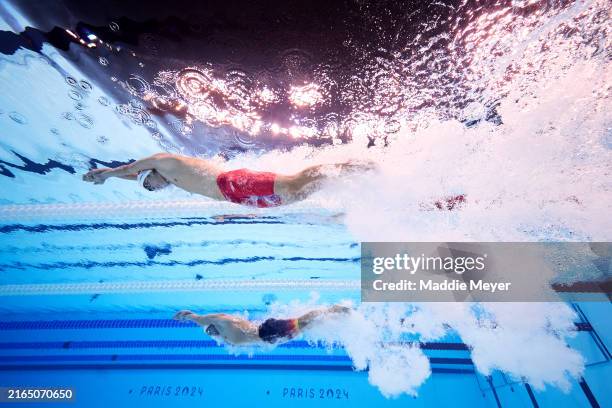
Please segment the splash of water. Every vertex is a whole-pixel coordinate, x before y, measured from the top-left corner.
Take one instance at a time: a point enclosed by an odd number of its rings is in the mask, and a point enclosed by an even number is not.
[[[297,171],[306,164],[335,162],[367,157],[378,163],[378,172],[332,180],[312,198],[312,204],[344,211],[346,223],[356,237],[364,241],[457,241],[610,240],[612,150],[609,145],[612,71],[609,29],[601,25],[607,9],[601,1],[571,3],[554,10],[541,10],[516,21],[510,7],[478,18],[452,41],[469,42],[469,75],[475,81],[461,82],[474,93],[493,99],[501,122],[496,124],[481,120],[488,110],[487,103],[472,101],[457,117],[481,122],[470,127],[437,111],[424,109],[409,121],[404,119],[400,133],[384,147],[367,148],[370,133],[353,131],[352,143],[318,150],[305,146],[286,152],[271,152],[262,156],[244,155],[237,159],[243,165],[282,172]],[[443,338],[451,327],[469,347],[477,370],[485,375],[499,369],[542,390],[547,384],[567,390],[571,379],[579,377],[584,369],[584,357],[566,346],[565,340],[573,335],[574,312],[565,304],[487,304],[412,304],[360,305],[349,318],[329,318],[308,332],[306,338],[344,345],[356,369],[369,368],[369,380],[387,396],[414,394],[431,372],[423,352],[413,345],[393,345],[408,336],[417,342]],[[438,211],[430,205],[436,198],[463,193],[467,204],[458,211]],[[413,92],[426,93],[431,86]],[[294,314],[304,308],[293,305]]]
[[[531,303],[497,303],[475,304],[462,303],[380,304],[362,304],[347,315],[329,314],[317,320],[304,334],[304,338],[314,343],[322,342],[331,348],[341,345],[350,357],[356,370],[367,370],[370,383],[375,386],[387,397],[397,397],[403,394],[417,395],[418,389],[431,375],[430,363],[420,347],[421,342],[440,340],[450,333],[458,334],[471,351],[471,357],[477,370],[484,375],[489,375],[494,370],[501,370],[518,381],[527,381],[539,391],[549,384],[568,391],[571,380],[583,374],[584,360],[580,353],[566,347],[565,339],[574,335],[573,329],[574,313],[567,305],[560,303],[543,304]],[[310,302],[304,303],[295,302],[288,305],[272,304],[271,314],[276,317],[292,318],[317,307],[315,295]]]
[[[364,241],[489,240],[521,241],[540,240],[607,240],[612,226],[609,220],[612,152],[606,142],[612,120],[609,94],[612,72],[604,60],[577,62],[569,69],[558,72],[557,78],[531,83],[529,90],[534,96],[526,99],[510,96],[501,100],[498,109],[504,120],[504,124],[494,125],[486,122],[468,128],[456,120],[430,119],[427,126],[416,129],[403,128],[398,138],[388,147],[366,148],[368,141],[356,139],[350,144],[320,150],[304,146],[288,152],[271,152],[260,156],[242,155],[227,166],[239,165],[288,173],[314,163],[331,163],[366,157],[378,163],[378,172],[332,180],[311,200],[313,205],[342,208],[346,215],[345,221],[356,237]],[[465,194],[467,204],[459,211],[448,212],[431,210],[431,203],[442,197]]]

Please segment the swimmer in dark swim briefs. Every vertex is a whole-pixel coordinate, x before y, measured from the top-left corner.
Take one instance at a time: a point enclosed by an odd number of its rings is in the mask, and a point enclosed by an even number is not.
[[[175,314],[174,319],[181,321],[189,320],[204,327],[207,334],[226,343],[233,345],[244,345],[262,343],[276,344],[288,341],[309,328],[319,320],[331,314],[348,314],[352,309],[343,306],[335,305],[328,308],[315,310],[293,319],[268,319],[259,325],[248,320],[227,314],[215,314],[199,315],[185,309]]]
[[[119,167],[94,169],[84,175],[82,180],[96,184],[103,184],[108,178],[115,177],[131,180],[136,180],[146,189],[150,191],[160,190],[172,184],[189,192],[203,195],[218,200],[223,200],[254,207],[272,207],[295,202],[303,199],[318,189],[321,183],[327,176],[327,169],[339,170],[341,175],[353,171],[363,171],[373,169],[373,165],[369,163],[346,162],[337,164],[312,166],[292,175],[283,175],[270,172],[260,172],[243,169],[224,171],[211,161],[192,157],[165,153],[160,153]]]

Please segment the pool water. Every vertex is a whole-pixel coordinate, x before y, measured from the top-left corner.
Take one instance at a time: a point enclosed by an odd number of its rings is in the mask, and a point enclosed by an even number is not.
[[[228,22],[229,32],[203,34],[207,29],[190,24],[190,34],[155,14],[155,9],[123,10],[134,15],[110,20],[92,7],[92,15],[72,2],[59,2],[43,13],[33,3],[9,1],[0,3],[0,387],[72,387],[76,399],[65,406],[612,407],[610,301],[569,303],[574,321],[571,336],[553,322],[548,335],[568,344],[584,361],[579,375],[568,375],[567,387],[550,372],[559,354],[549,355],[538,333],[521,337],[518,348],[540,350],[535,366],[519,375],[509,372],[513,354],[522,351],[499,338],[499,345],[484,346],[446,325],[442,336],[422,333],[382,334],[369,358],[370,370],[361,365],[352,339],[367,338],[366,332],[349,331],[346,345],[305,336],[275,347],[229,348],[216,342],[196,325],[171,318],[185,308],[199,313],[234,313],[258,321],[340,302],[365,311],[369,305],[360,304],[360,241],[413,240],[609,240],[609,96],[602,90],[567,89],[568,106],[587,106],[561,119],[553,108],[558,96],[547,94],[573,81],[565,70],[542,96],[527,86],[550,65],[571,69],[580,85],[595,77],[594,88],[609,88],[609,44],[601,19],[602,2],[562,2],[540,8],[531,2],[489,2],[473,9],[464,1],[461,5],[410,6],[389,1],[393,13],[384,13],[384,5],[351,4],[344,30],[357,32],[350,40],[323,31],[337,15],[322,16],[331,9],[312,3],[320,25],[297,24],[291,13],[276,18],[258,14],[257,31],[270,24],[273,31],[296,26],[297,32],[268,44],[262,32],[252,33]],[[350,179],[310,200],[277,209],[254,209],[200,198],[175,189],[154,194],[135,187],[134,183],[111,180],[100,187],[81,182],[81,175],[93,167],[114,166],[161,151],[226,160],[231,165],[298,170],[323,154],[323,160],[378,150],[371,156],[406,171],[371,189]],[[177,93],[190,74],[227,99],[207,110],[198,104],[198,95],[180,96],[201,109],[190,111],[191,118],[152,114],[145,95]],[[450,56],[461,60],[458,66],[470,66],[456,78],[443,79],[451,70],[441,52],[450,36],[436,31],[460,30],[452,10],[482,31],[462,30],[470,53]],[[476,210],[441,212],[410,203],[431,198],[417,191],[425,184],[436,198],[469,190],[468,199],[481,192],[490,204],[476,204]],[[501,75],[476,50],[481,39],[501,65],[515,36],[534,59]],[[573,52],[570,68],[557,63],[557,56],[530,54],[537,35]],[[373,364],[377,357],[393,360],[395,350],[417,350],[426,357],[419,367],[414,361],[400,367]],[[191,54],[191,47],[176,47],[174,35],[191,44],[206,35],[202,51],[210,61]],[[370,33],[359,32],[362,13],[388,50],[368,44]],[[366,318],[393,320],[393,308],[376,304]],[[519,163],[507,180],[488,178],[496,173],[495,164]],[[222,5],[211,5],[206,18],[233,21]],[[543,103],[535,107],[509,102],[517,91]],[[403,10],[395,36],[387,35],[387,17]],[[512,317],[519,331],[532,321],[520,306]],[[427,36],[412,32],[413,17],[437,22],[423,29]],[[157,19],[167,23],[157,32],[158,38],[138,19]],[[541,187],[564,181],[555,197],[540,196]],[[514,13],[524,17],[524,26],[507,31],[504,28]],[[416,375],[390,392],[380,382]],[[489,157],[481,171],[470,173],[471,158]],[[87,41],[64,44],[54,28]],[[280,60],[248,45],[251,39],[278,53]],[[528,149],[508,137],[533,133]],[[562,29],[569,21],[589,21],[575,31]],[[211,72],[224,71],[223,82],[202,79]],[[408,50],[431,49],[421,60]],[[499,42],[478,36],[484,32],[499,34]],[[402,34],[414,39],[393,50]],[[281,68],[259,70],[269,59]],[[87,36],[95,27],[106,42]],[[135,43],[129,31],[144,29]],[[289,96],[281,97],[273,93],[285,86]],[[261,121],[256,127],[251,115],[255,108]],[[494,155],[512,151],[507,162]],[[576,63],[586,54],[592,66]],[[168,78],[179,75],[177,90]],[[338,51],[320,56],[318,48]],[[252,77],[241,69],[252,64]],[[558,139],[547,139],[560,128]],[[422,95],[436,95],[436,103]],[[341,59],[355,58],[354,66]]]
[[[455,335],[421,345],[431,363],[432,375],[419,390],[418,398],[407,396],[388,400],[368,382],[368,373],[356,371],[344,350],[297,339],[276,348],[229,353],[195,325],[170,320],[175,310],[190,309],[200,312],[246,313],[255,320],[270,316],[270,303],[309,302],[315,291],[321,304],[349,300],[359,303],[359,246],[340,223],[329,223],[329,218],[301,213],[220,219],[214,215],[193,217],[150,216],[143,218],[133,215],[108,215],[98,219],[93,208],[89,217],[64,215],[65,207],[54,216],[47,214],[16,220],[3,219],[1,230],[2,285],[0,289],[2,385],[72,386],[76,391],[77,404],[85,406],[140,404],[151,406],[207,404],[228,404],[236,406],[254,402],[278,407],[287,403],[306,406],[366,406],[371,404],[429,406],[496,406],[497,402],[502,406],[589,406],[593,397],[603,407],[610,398],[606,381],[610,368],[607,346],[612,336],[609,319],[609,303],[584,303],[579,305],[578,335],[570,343],[588,359],[582,382],[574,383],[568,395],[550,386],[544,393],[495,371],[489,378],[475,371],[469,348]]]

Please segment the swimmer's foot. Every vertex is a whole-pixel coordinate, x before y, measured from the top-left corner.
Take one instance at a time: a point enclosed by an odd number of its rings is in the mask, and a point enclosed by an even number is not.
[[[467,202],[466,194],[460,194],[458,195],[445,197],[437,200],[433,202],[433,205],[421,203],[420,206],[421,210],[428,211],[438,210],[441,211],[449,211],[458,210],[464,207]]]
[[[332,305],[328,310],[329,313],[340,313],[347,314],[351,312],[352,310],[351,308],[339,305]]]
[[[339,165],[342,171],[351,172],[376,170],[378,168],[377,164],[373,161],[369,160],[362,160],[352,159],[348,161]]]
[[[435,207],[439,210],[446,210],[450,211],[461,208],[466,202],[466,198],[464,194],[459,195],[447,197],[442,200],[439,200],[434,203]]]
[[[257,218],[257,214],[223,214],[221,215],[217,215],[212,217],[215,221],[219,222],[223,222],[227,220],[238,219],[250,219]]]

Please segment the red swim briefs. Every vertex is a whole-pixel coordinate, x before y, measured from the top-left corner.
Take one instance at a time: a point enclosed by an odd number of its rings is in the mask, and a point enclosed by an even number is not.
[[[219,174],[217,178],[217,184],[224,197],[229,201],[235,203],[263,208],[277,206],[281,204],[281,198],[274,191],[274,185],[276,174],[269,172],[257,172],[246,169],[238,169]]]

